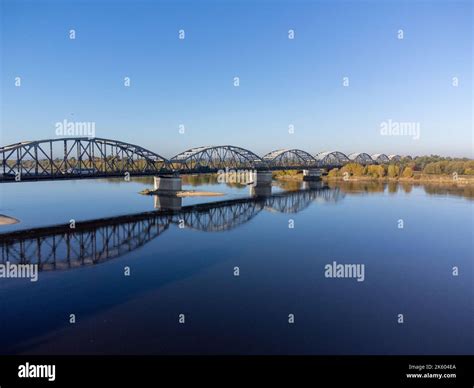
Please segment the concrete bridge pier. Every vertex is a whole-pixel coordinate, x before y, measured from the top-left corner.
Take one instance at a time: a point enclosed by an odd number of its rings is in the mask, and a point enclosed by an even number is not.
[[[320,181],[321,179],[322,174],[322,170],[317,168],[313,168],[315,169],[311,169],[303,170],[303,180],[306,181]]]
[[[154,205],[155,209],[168,210],[177,210],[181,209],[182,203],[182,198],[175,195],[182,190],[182,180],[180,176],[172,175],[163,175],[159,176],[154,176],[154,190],[159,194],[154,196]]]
[[[271,195],[272,183],[272,171],[256,171],[251,174],[252,178],[252,183],[250,186],[250,195],[257,197],[265,197]]]
[[[182,190],[182,180],[180,176],[172,175],[163,175],[159,176],[154,176],[154,190],[164,194],[175,194]]]

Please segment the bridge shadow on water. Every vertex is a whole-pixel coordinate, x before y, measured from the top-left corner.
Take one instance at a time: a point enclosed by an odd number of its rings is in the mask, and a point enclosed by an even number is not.
[[[173,224],[179,227],[206,232],[221,232],[231,230],[250,221],[262,211],[285,213],[298,213],[310,206],[312,202],[337,202],[346,195],[338,188],[330,188],[322,184],[316,183],[308,189],[293,191],[285,191],[270,195],[220,201],[181,207],[174,202],[175,198],[155,196],[155,207],[160,207],[164,204],[173,205],[156,211],[76,222],[74,229],[68,224],[57,225],[10,232],[0,235],[0,263],[37,264],[40,271],[62,270],[78,268],[102,263],[129,253],[143,246],[164,233]]]

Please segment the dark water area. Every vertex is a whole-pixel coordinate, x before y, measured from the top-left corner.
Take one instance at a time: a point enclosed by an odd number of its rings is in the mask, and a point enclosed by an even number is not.
[[[1,262],[39,264],[40,270],[37,283],[26,279],[0,278],[0,354],[429,354],[471,354],[474,350],[474,254],[474,212],[472,195],[466,188],[387,184],[376,182],[346,182],[316,185],[296,182],[274,183],[271,196],[254,198],[248,187],[219,184],[210,177],[196,177],[185,180],[183,189],[225,193],[220,197],[184,197],[180,209],[162,213],[155,207],[166,202],[137,193],[153,185],[149,177],[126,182],[117,179],[3,184],[0,188],[0,213],[20,219],[20,223],[0,226]],[[121,215],[135,215],[73,230],[62,227],[5,238],[7,232],[69,223],[72,218],[78,222]],[[364,279],[327,277],[326,266],[334,263],[364,265]],[[70,314],[75,314],[76,323],[70,323]],[[399,323],[399,314],[403,314],[403,323]],[[459,270],[453,277],[453,266]]]

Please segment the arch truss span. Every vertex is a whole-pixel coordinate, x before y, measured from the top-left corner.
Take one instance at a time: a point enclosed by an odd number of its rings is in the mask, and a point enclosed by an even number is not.
[[[205,146],[190,149],[179,154],[170,159],[170,165],[175,172],[186,173],[212,173],[226,168],[239,169],[265,169],[267,166],[266,162],[256,154],[244,148],[228,145],[222,146]]]
[[[0,148],[0,180],[10,179],[20,176],[19,180],[57,179],[74,179],[82,177],[93,177],[122,176],[127,173],[131,175],[152,175],[169,171],[169,164],[166,158],[144,148],[136,145],[119,141],[101,138],[87,138],[83,137],[77,138],[70,137],[18,143]]]
[[[374,161],[371,157],[371,156],[366,153],[353,153],[347,156],[353,162],[358,163],[362,165],[367,165],[372,164],[375,162]]]
[[[350,162],[349,158],[343,153],[339,151],[324,151],[326,152],[321,152],[315,155],[315,159],[316,159],[320,167],[340,167],[349,162]]]
[[[383,154],[377,154],[371,155],[371,158],[378,164],[385,164],[390,162],[390,161],[389,157],[385,154],[381,153]]]
[[[402,158],[400,155],[394,154],[393,155],[389,155],[388,157],[390,162],[400,162]]]
[[[279,150],[275,150],[263,156],[263,160],[267,163],[270,168],[286,168],[290,167],[297,168],[306,168],[317,167],[317,161],[312,155],[305,151],[297,149],[281,149]]]

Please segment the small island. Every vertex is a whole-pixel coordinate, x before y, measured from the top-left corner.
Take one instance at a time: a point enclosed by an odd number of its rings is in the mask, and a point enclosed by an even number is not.
[[[155,195],[179,197],[196,197],[203,196],[210,197],[219,196],[223,196],[226,194],[218,192],[198,191],[191,190],[171,191],[167,192],[159,190],[144,189],[139,193],[145,195]]]
[[[8,216],[1,214],[0,215],[0,225],[9,225],[16,224],[20,222],[19,220],[13,217]]]

